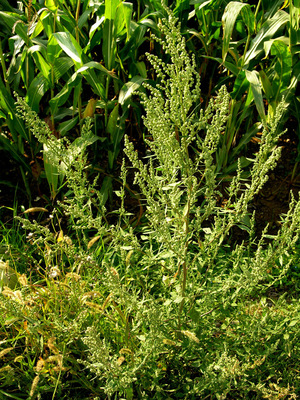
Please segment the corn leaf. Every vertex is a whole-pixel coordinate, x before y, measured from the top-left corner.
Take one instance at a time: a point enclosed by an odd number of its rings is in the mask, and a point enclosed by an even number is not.
[[[26,44],[31,45],[31,41],[29,39],[27,32],[27,28],[24,22],[21,20],[20,16],[12,13],[0,11],[0,21],[2,21],[5,26],[9,27],[9,29],[14,30],[15,33],[23,39]]]
[[[15,106],[14,101],[11,95],[7,90],[1,78],[0,81],[0,109],[7,114],[7,123],[14,140],[16,143],[18,140],[18,135],[21,135],[25,140],[29,141],[28,133],[22,121],[17,115]]]
[[[272,84],[274,92],[275,100],[278,100],[282,91],[287,89],[290,83],[291,78],[292,64],[292,56],[290,52],[289,47],[284,43],[280,41],[276,41],[272,44],[271,51],[271,55],[275,56],[276,62],[274,68],[275,76],[273,77]]]
[[[265,112],[262,94],[261,86],[259,78],[259,75],[257,71],[251,71],[245,70],[245,75],[250,84],[255,104],[258,112],[262,120],[265,120]]]
[[[70,58],[74,61],[75,65],[79,68],[83,64],[81,59],[82,55],[82,50],[80,46],[72,35],[68,32],[59,32],[53,34],[59,45]]]
[[[70,131],[78,122],[79,117],[77,116],[75,117],[70,119],[59,124],[58,126],[58,130],[61,136],[67,135],[65,134]]]
[[[225,60],[228,52],[230,40],[232,35],[232,32],[237,18],[242,9],[246,7],[248,13],[250,12],[251,14],[251,9],[249,5],[250,4],[233,1],[234,2],[231,2],[226,6],[225,11],[222,18],[223,32],[223,38],[222,55],[223,63]]]
[[[137,90],[145,79],[143,77],[139,76],[136,76],[132,78],[132,80],[124,84],[121,89],[119,95],[119,104],[121,104],[123,106],[126,101],[130,98],[135,90]]]
[[[49,88],[50,87],[48,79],[40,72],[33,80],[30,85],[27,91],[26,98],[26,100],[31,108],[36,112],[39,112],[39,104],[42,98]]]
[[[289,15],[285,11],[279,10],[272,18],[267,20],[262,26],[260,30],[256,36],[251,42],[250,47],[245,56],[245,66],[248,65],[251,60],[255,58],[261,53],[263,52],[264,48],[264,41],[268,40],[274,36],[279,29],[289,21]]]

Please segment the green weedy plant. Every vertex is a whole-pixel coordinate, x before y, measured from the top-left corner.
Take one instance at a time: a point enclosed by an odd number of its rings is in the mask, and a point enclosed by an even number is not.
[[[160,26],[165,41],[159,40],[170,59],[168,65],[154,55],[148,56],[161,82],[155,87],[145,84],[149,95],[141,94],[146,113],[144,121],[151,138],[148,142],[152,155],[147,163],[140,160],[129,140],[125,138],[125,151],[136,171],[135,178],[145,202],[147,222],[134,231],[129,225],[125,205],[125,186],[127,169],[124,162],[121,175],[123,186],[117,194],[122,201],[114,224],[110,223],[95,181],[90,184],[86,177],[84,151],[89,142],[89,124],[84,129],[79,148],[55,139],[20,98],[19,107],[32,131],[42,143],[46,141],[57,167],[64,168],[66,179],[74,194],[59,205],[69,217],[73,245],[69,245],[64,233],[54,234],[53,229],[22,218],[24,229],[32,231],[31,242],[45,248],[44,283],[48,290],[43,295],[40,281],[14,291],[5,288],[0,299],[0,321],[7,337],[15,330],[28,337],[26,345],[29,350],[22,359],[22,369],[32,381],[23,384],[31,397],[44,391],[60,394],[72,393],[67,375],[68,370],[76,385],[101,398],[169,398],[240,398],[295,399],[299,392],[297,365],[299,357],[299,304],[292,298],[287,302],[284,295],[272,300],[269,293],[288,273],[297,260],[296,246],[300,231],[300,203],[293,199],[287,215],[283,216],[278,235],[269,238],[267,226],[259,240],[255,238],[254,214],[247,226],[249,237],[240,244],[229,245],[228,238],[234,225],[245,224],[249,204],[267,180],[267,174],[277,164],[281,150],[275,146],[278,138],[277,126],[284,111],[284,104],[279,104],[273,119],[263,129],[260,149],[254,156],[250,180],[243,180],[241,162],[223,200],[216,174],[215,154],[226,123],[228,111],[229,96],[224,86],[205,111],[199,110],[200,80],[196,72],[194,60],[188,56],[178,23],[168,9],[168,17]],[[16,364],[21,346],[19,337],[13,338],[11,347],[5,336],[5,347],[0,355],[6,362],[0,373],[3,390],[12,390],[4,374],[8,371],[20,380],[25,378]],[[57,361],[49,357],[50,349],[55,355]],[[57,345],[53,346],[53,337],[57,339]],[[37,353],[42,359],[36,363]]]
[[[176,26],[174,18],[170,15],[168,24],[160,27],[165,36],[164,41],[157,38],[170,58],[170,64],[166,64],[153,54],[148,56],[162,82],[154,88],[146,84],[151,96],[142,95],[146,113],[145,124],[153,140],[147,142],[153,154],[148,165],[144,165],[138,158],[132,144],[125,140],[126,153],[137,172],[135,178],[146,200],[148,221],[152,231],[148,240],[155,241],[161,254],[168,253],[169,268],[177,277],[181,274],[180,304],[178,322],[178,330],[181,326],[180,317],[183,311],[185,300],[189,297],[186,292],[188,275],[194,269],[198,269],[204,258],[207,267],[205,277],[201,278],[206,280],[210,269],[214,265],[223,244],[232,227],[237,224],[242,224],[248,212],[248,205],[267,180],[267,172],[274,168],[280,156],[280,149],[275,146],[278,135],[275,130],[283,112],[283,105],[278,108],[276,116],[269,127],[265,126],[260,151],[256,154],[251,174],[251,182],[244,184],[241,179],[241,169],[239,164],[236,176],[229,187],[226,202],[223,207],[217,207],[217,198],[221,196],[216,178],[214,158],[218,143],[224,131],[228,113],[229,95],[223,86],[216,98],[211,101],[207,109],[196,114],[191,108],[200,100],[200,80],[197,74],[194,59],[191,60],[185,50],[185,42]],[[211,216],[215,217],[208,227],[204,224]]]

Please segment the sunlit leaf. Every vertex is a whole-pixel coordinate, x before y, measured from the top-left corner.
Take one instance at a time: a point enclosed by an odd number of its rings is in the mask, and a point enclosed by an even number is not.
[[[273,37],[276,32],[285,24],[289,21],[289,15],[284,11],[280,10],[271,18],[266,20],[258,33],[255,37],[251,42],[250,47],[245,56],[245,66],[253,59],[259,55],[263,50],[265,41]]]
[[[33,208],[26,209],[24,212],[24,214],[39,212],[47,212],[49,211],[45,208],[41,207],[31,207]]]
[[[139,76],[135,76],[128,82],[123,85],[120,91],[119,96],[119,103],[122,105],[130,98],[134,91],[135,91],[138,89],[145,79],[143,77]]]
[[[243,8],[247,7],[248,11],[246,12],[251,13],[251,9],[249,5],[250,4],[233,1],[226,6],[225,11],[222,17],[223,33],[222,59],[225,61],[226,57],[228,51],[233,29],[236,21],[236,19]]]
[[[82,62],[81,58],[82,54],[82,50],[80,46],[72,35],[68,32],[59,32],[53,34],[57,41],[60,46],[69,57],[71,57],[74,62],[82,66]]]
[[[261,86],[259,78],[259,75],[257,71],[250,71],[246,70],[245,73],[246,77],[250,84],[255,104],[259,114],[263,121],[264,119],[265,121],[265,112],[262,94]]]

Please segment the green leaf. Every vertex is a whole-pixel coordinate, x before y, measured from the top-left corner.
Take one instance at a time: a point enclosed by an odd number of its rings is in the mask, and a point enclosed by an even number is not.
[[[114,134],[119,116],[119,104],[116,104],[116,105],[113,110],[110,114],[106,130],[111,135],[112,141],[114,138]]]
[[[115,35],[117,36],[122,32],[125,27],[127,36],[126,40],[128,41],[130,38],[131,31],[130,27],[131,17],[133,9],[133,7],[132,3],[124,2],[123,2],[118,5],[114,23],[115,27]]]
[[[89,33],[89,35],[90,41],[94,35],[94,34],[98,29],[105,19],[105,18],[103,15],[100,19],[97,15],[96,21],[91,27]]]
[[[73,88],[79,84],[82,78],[82,76],[77,74],[78,73],[74,73],[62,89],[55,97],[51,99],[49,103],[53,114],[56,114],[58,107],[62,106],[68,99]]]
[[[135,90],[137,90],[145,79],[143,77],[139,76],[135,76],[128,82],[123,85],[120,91],[119,96],[119,104],[121,104],[123,106],[125,102],[129,99]]]
[[[289,327],[293,327],[294,326],[298,323],[299,323],[299,320],[292,320],[289,325]]]
[[[274,68],[275,75],[272,80],[272,85],[274,93],[275,101],[279,100],[281,92],[287,89],[290,83],[291,78],[292,64],[292,56],[289,50],[289,47],[284,43],[280,41],[276,41],[272,44],[271,51],[271,55],[275,56],[276,62]]]
[[[71,69],[74,65],[74,63],[72,59],[68,57],[60,57],[54,60],[53,69],[54,79],[56,82],[69,71],[71,70]]]
[[[89,17],[92,12],[92,8],[90,8],[86,10],[80,15],[78,22],[78,27],[80,30],[87,24]]]
[[[21,135],[25,140],[29,141],[28,134],[22,121],[16,114],[16,108],[13,99],[11,95],[7,90],[1,78],[0,79],[0,109],[7,114],[7,123],[13,136],[13,138],[17,143],[18,135]]]
[[[245,65],[248,65],[250,61],[258,56],[263,51],[264,47],[264,42],[269,39],[273,37],[276,32],[285,24],[289,21],[289,16],[285,11],[279,10],[272,18],[267,20],[262,26],[260,30],[256,36],[251,42],[250,47],[245,56]]]
[[[249,88],[249,82],[246,77],[245,74],[245,70],[241,70],[237,76],[235,80],[233,90],[231,94],[231,97],[237,100],[239,100]]]
[[[281,36],[274,39],[271,39],[264,42],[264,46],[265,60],[268,57],[272,46],[275,41],[280,41],[284,43],[288,46],[289,46],[290,42],[288,37],[284,36]]]
[[[9,27],[10,30],[14,32],[21,37],[24,41],[26,43],[31,46],[31,41],[29,41],[29,38],[27,32],[27,27],[23,21],[22,20],[20,16],[13,13],[5,12],[0,11],[0,21],[2,20],[3,24],[8,27]]]
[[[118,6],[121,0],[105,0],[105,18],[109,20],[114,20],[117,9]]]
[[[229,62],[225,61],[224,62],[221,58],[208,56],[202,56],[208,59],[210,59],[214,60],[218,62],[222,65],[223,65],[231,72],[236,76],[240,73],[240,69],[235,65]]]
[[[76,72],[81,72],[91,68],[97,69],[102,72],[114,78],[117,78],[115,74],[111,71],[110,71],[101,64],[97,62],[91,61],[86,63]]]
[[[101,205],[105,205],[108,199],[108,198],[112,193],[113,185],[112,187],[113,178],[109,176],[105,176],[103,180],[102,185],[100,191],[101,197],[102,195],[101,201]],[[130,249],[131,251],[131,248]]]
[[[85,66],[79,69],[78,71],[82,74],[93,89],[96,94],[106,101],[106,95],[104,87],[101,83],[96,74],[92,69],[85,65]]]
[[[73,128],[78,122],[79,117],[77,116],[75,117],[70,119],[59,124],[58,127],[58,132],[59,132],[61,136],[63,136]]]
[[[142,61],[140,62],[134,63],[135,66],[141,76],[142,77],[146,79],[147,77],[147,71],[145,63]]]
[[[109,117],[107,127],[107,131],[110,135],[111,141],[112,146],[108,153],[109,161],[109,165],[110,169],[113,169],[114,163],[120,150],[120,144],[125,132],[125,123],[128,113],[128,107],[124,110],[121,117],[119,117],[119,104],[116,104]]]
[[[31,108],[36,112],[38,113],[39,111],[39,104],[41,99],[47,91],[49,88],[49,83],[47,78],[40,72],[33,80],[30,85],[27,92],[26,96],[26,100]]]
[[[36,51],[35,53],[34,51],[33,57],[38,68],[45,78],[47,80],[50,82],[49,77],[50,79],[50,72],[51,68],[47,61],[44,58],[40,52]],[[29,50],[30,52],[30,49]]]
[[[110,70],[114,68],[115,63],[116,49],[116,41],[113,34],[113,21],[106,19],[104,23],[103,34],[103,39],[104,37],[102,49],[103,57],[106,67]]]
[[[34,30],[33,35],[34,37],[41,33],[44,29],[44,31],[48,38],[50,38],[53,32],[53,27],[54,29],[53,22],[53,18],[52,14],[49,10],[45,9],[40,15],[38,23],[37,23],[35,31]],[[37,33],[36,31],[37,29]]]
[[[251,71],[245,70],[245,75],[250,84],[256,107],[260,116],[262,120],[265,120],[266,116],[265,117],[265,112],[262,94],[261,85],[259,79],[259,75],[257,71]]]
[[[233,1],[226,6],[225,11],[222,17],[223,33],[223,37],[222,56],[223,62],[225,61],[227,53],[228,53],[229,45],[236,19],[239,14],[244,7],[247,7],[247,13],[251,12],[250,4]]]
[[[58,7],[56,5],[54,0],[45,0],[45,7],[47,7],[50,11],[55,12],[57,11]]]
[[[262,71],[259,71],[260,78],[264,92],[268,101],[269,103],[274,94],[273,93],[272,85],[268,77],[265,72],[266,71],[260,70]]]
[[[81,59],[82,55],[82,50],[80,46],[72,35],[68,32],[59,32],[53,34],[59,45],[64,51],[75,63],[78,67],[82,65],[83,64]]]
[[[53,64],[55,60],[56,59],[58,58],[62,50],[57,41],[51,33],[51,35],[47,44],[47,59],[49,63]],[[72,63],[74,64],[73,61]]]

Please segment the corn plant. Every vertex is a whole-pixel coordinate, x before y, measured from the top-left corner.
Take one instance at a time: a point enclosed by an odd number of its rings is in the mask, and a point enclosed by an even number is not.
[[[225,167],[225,165],[234,159],[240,150],[262,127],[258,124],[251,126],[251,116],[254,112],[248,109],[254,104],[261,121],[272,118],[275,110],[279,103],[284,97],[287,104],[291,102],[296,89],[299,73],[296,59],[292,56],[295,39],[295,16],[300,10],[291,3],[288,11],[281,9],[282,2],[280,1],[266,7],[261,1],[252,11],[250,4],[238,2],[228,3],[222,17],[223,31],[222,60],[219,60],[225,67],[234,79],[234,84],[232,94],[231,115],[227,125],[219,155],[219,170]],[[246,119],[249,127],[247,133],[241,137],[240,141],[235,147],[230,155],[230,147],[236,143],[240,127]],[[224,172],[230,172],[231,168],[226,167]],[[265,100],[269,106],[265,111]],[[234,33],[238,40],[232,40]],[[259,64],[260,71],[256,71]]]
[[[260,1],[254,6],[250,2],[232,1],[215,1],[211,0],[197,3],[191,7],[185,2],[177,2],[174,11],[184,9],[188,18],[181,18],[182,24],[182,32],[187,39],[187,47],[196,54],[197,64],[203,78],[203,100],[206,105],[212,93],[224,84],[231,88],[231,111],[217,154],[217,168],[221,178],[229,178],[236,170],[238,157],[243,167],[249,166],[252,162],[245,156],[243,151],[252,138],[262,129],[262,121],[271,117],[279,102],[285,97],[287,104],[293,103],[282,124],[289,118],[291,111],[297,118],[297,111],[298,103],[293,100],[299,76],[298,57],[292,55],[297,53],[297,25],[299,8],[297,2],[284,3],[280,0],[272,3]],[[258,113],[259,121],[255,118]],[[292,69],[292,74],[288,73]]]
[[[8,125],[7,134],[1,136],[2,147],[11,154],[19,164],[30,196],[29,184],[26,175],[32,174],[24,155],[24,146],[30,146],[30,159],[38,164],[37,158],[41,147],[36,145],[15,113],[12,97],[13,91],[24,96],[32,109],[38,113],[43,108],[43,117],[56,137],[79,135],[83,119],[89,116],[95,118],[95,134],[102,138],[94,146],[94,154],[108,153],[108,168],[111,173],[114,169],[130,110],[131,94],[142,82],[146,75],[144,63],[138,61],[138,48],[143,42],[147,27],[133,21],[133,4],[120,1],[107,1],[103,4],[86,2],[81,9],[79,1],[71,5],[58,1],[47,1],[45,5],[20,3],[20,9],[14,9],[7,4],[0,12],[0,23],[5,33],[0,48],[0,56],[3,69],[3,79],[0,83],[2,96],[1,101],[1,118],[4,125]],[[47,147],[44,146],[44,174],[51,188],[52,201],[56,196],[64,177],[49,161],[47,154]],[[119,54],[120,42],[126,47],[126,51]],[[125,68],[129,61],[131,67],[128,75]],[[138,107],[136,104],[131,110],[132,115]],[[111,185],[108,187],[103,189],[111,192]],[[95,162],[101,161],[102,157],[97,157]],[[34,178],[40,179],[40,172]],[[13,140],[8,139],[11,134]]]

